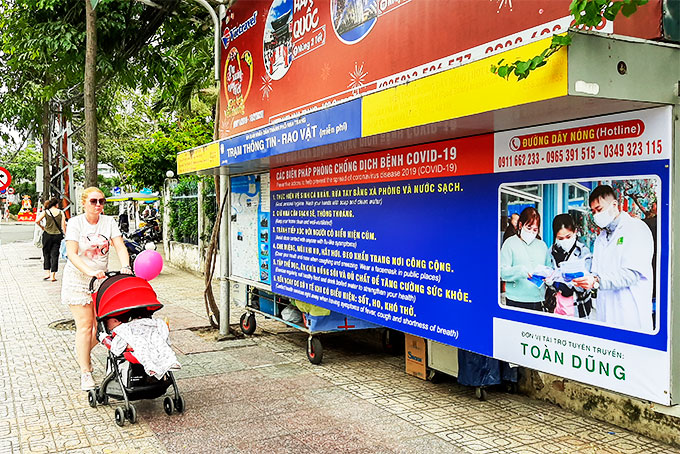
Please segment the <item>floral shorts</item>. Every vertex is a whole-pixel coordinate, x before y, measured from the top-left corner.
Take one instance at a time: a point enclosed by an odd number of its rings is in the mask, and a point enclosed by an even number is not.
[[[91,295],[89,288],[91,277],[84,274],[69,262],[66,266],[64,270],[62,281],[61,295],[62,303],[70,305],[79,305],[84,306],[90,304],[92,301]]]

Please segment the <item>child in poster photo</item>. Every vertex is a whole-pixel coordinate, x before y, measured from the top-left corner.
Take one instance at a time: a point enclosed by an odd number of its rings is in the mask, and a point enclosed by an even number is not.
[[[546,287],[541,277],[535,276],[536,271],[551,266],[550,258],[546,244],[537,238],[541,220],[538,211],[533,207],[527,207],[519,215],[517,233],[505,241],[502,246],[500,257],[501,279],[506,282],[506,305],[530,310],[541,311],[545,297]]]
[[[564,213],[556,216],[553,221],[554,242],[550,250],[551,267],[558,270],[562,264],[568,263],[577,265],[574,269],[580,269],[578,274],[582,277],[591,270],[592,255],[590,251],[584,244],[577,240],[578,234],[574,220],[569,214]],[[590,318],[595,315],[593,311],[593,304],[590,291],[574,285],[570,278],[569,272],[560,273],[560,279],[546,280],[548,286],[546,301],[553,300],[555,305],[549,311],[559,315],[583,318]],[[562,269],[566,269],[564,264]]]

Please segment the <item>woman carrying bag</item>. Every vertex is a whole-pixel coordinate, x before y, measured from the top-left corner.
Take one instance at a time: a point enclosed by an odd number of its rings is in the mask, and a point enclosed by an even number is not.
[[[35,223],[43,230],[42,247],[44,262],[44,269],[47,274],[42,280],[47,280],[56,281],[56,274],[58,270],[59,252],[61,241],[63,239],[66,226],[64,213],[57,207],[58,199],[52,198],[45,203],[45,210],[37,216]],[[44,228],[40,222],[44,219]]]

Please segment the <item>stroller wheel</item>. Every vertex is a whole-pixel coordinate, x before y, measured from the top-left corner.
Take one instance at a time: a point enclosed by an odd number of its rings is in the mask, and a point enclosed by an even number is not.
[[[487,392],[485,388],[481,387],[476,387],[475,390],[475,396],[481,401],[486,401],[488,396],[487,397]]]
[[[93,389],[88,391],[88,401],[89,405],[93,408],[97,408],[97,395],[96,390]]]
[[[164,411],[165,411],[167,415],[171,415],[173,411],[174,407],[172,398],[170,396],[166,396],[163,402]]]
[[[174,399],[174,403],[175,409],[178,413],[183,413],[185,410],[185,403],[183,398],[181,395]]]
[[[123,427],[125,423],[125,413],[123,407],[118,407],[116,408],[115,413],[115,422],[118,426]]]
[[[107,394],[103,394],[99,400],[98,401],[100,404],[105,405],[109,405],[109,397]]]
[[[131,424],[135,424],[137,421],[137,415],[135,407],[131,404],[129,404],[129,407],[127,411],[127,418]]]

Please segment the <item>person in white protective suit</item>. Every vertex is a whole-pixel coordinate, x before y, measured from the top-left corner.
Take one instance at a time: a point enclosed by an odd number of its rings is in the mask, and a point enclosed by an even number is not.
[[[594,244],[592,267],[592,274],[574,280],[575,284],[586,289],[596,289],[596,297],[597,319],[611,326],[638,331],[649,332],[653,331],[652,314],[652,297],[653,281],[652,259],[654,248],[653,240],[650,230],[643,221],[632,217],[627,213],[620,211],[614,190],[609,185],[600,185],[593,190],[588,200],[595,223],[602,229]]]

